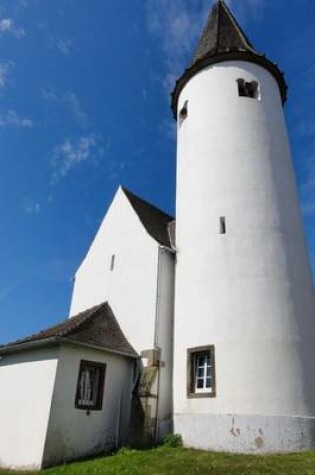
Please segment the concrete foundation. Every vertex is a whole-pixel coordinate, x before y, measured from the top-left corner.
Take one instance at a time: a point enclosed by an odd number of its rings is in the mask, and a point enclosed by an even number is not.
[[[203,450],[224,451],[239,453],[255,453],[259,454],[292,452],[315,449],[315,418],[299,417],[256,415],[220,415],[193,414],[189,415],[174,415],[174,432],[182,435],[184,446]]]

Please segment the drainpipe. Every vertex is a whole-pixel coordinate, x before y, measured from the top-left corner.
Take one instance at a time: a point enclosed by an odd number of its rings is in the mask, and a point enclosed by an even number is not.
[[[156,412],[155,425],[154,436],[154,440],[156,444],[158,440],[158,420],[159,408],[160,386],[160,361],[161,351],[159,347],[159,327],[160,295],[160,286],[161,264],[161,254],[162,250],[160,246],[158,248],[157,281],[156,308],[155,325],[154,344],[154,348],[156,351],[158,356],[157,359],[158,368],[157,381],[157,389]]]
[[[118,401],[118,405],[116,423],[116,432],[115,443],[117,449],[119,446],[120,429],[121,419],[121,390],[119,393]]]

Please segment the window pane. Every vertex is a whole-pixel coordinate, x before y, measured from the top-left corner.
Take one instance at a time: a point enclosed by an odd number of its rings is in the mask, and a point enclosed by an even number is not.
[[[99,363],[95,363],[96,366],[93,366],[93,362],[81,362],[79,373],[77,386],[76,401],[75,403],[77,408],[82,408],[86,407],[88,408],[100,410],[101,408],[102,402],[101,400],[103,392],[103,383],[105,372],[105,366]]]
[[[197,363],[197,366],[200,367],[204,366],[204,355],[198,355],[196,359]]]
[[[198,378],[202,378],[204,374],[204,368],[202,367],[200,368],[198,368],[197,372],[197,376]]]
[[[212,386],[212,378],[210,377],[211,378],[207,378],[206,381],[206,387],[209,388]]]
[[[202,379],[197,379],[197,388],[200,389],[204,387],[204,380]]]

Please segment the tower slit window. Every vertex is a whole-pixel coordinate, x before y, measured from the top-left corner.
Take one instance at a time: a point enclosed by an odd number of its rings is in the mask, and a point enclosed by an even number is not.
[[[246,97],[255,99],[259,99],[259,85],[257,81],[252,81],[248,82],[244,80],[246,79],[238,78],[240,79],[237,79],[238,88],[238,92],[240,97]]]
[[[227,231],[226,228],[226,218],[223,216],[221,216],[219,220],[220,232],[220,234],[225,235]]]
[[[114,253],[111,257],[110,266],[110,271],[113,271],[114,270],[115,262],[115,257]]]
[[[184,103],[184,104],[179,113],[180,126],[182,124],[184,120],[188,117],[188,103],[187,99]]]

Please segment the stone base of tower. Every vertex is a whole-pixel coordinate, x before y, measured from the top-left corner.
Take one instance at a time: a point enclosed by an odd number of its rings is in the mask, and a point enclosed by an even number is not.
[[[279,416],[227,415],[212,415],[200,414],[198,415],[174,415],[174,432],[182,435],[184,446],[199,449],[213,451],[224,451],[238,453],[281,453],[315,449],[315,418]]]

